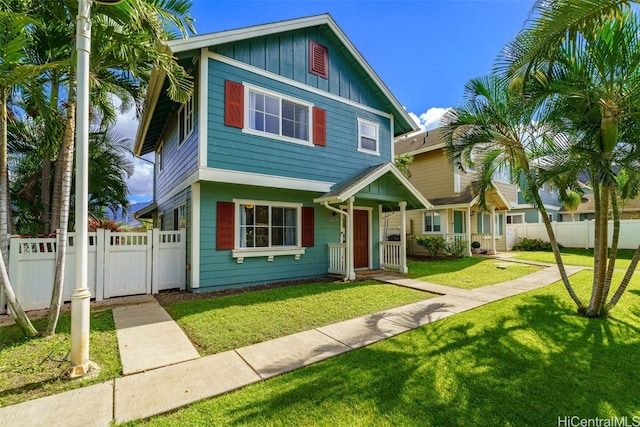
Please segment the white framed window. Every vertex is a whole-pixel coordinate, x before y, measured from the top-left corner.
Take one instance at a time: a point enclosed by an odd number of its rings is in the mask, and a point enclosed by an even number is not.
[[[506,163],[501,163],[498,167],[493,173],[492,178],[493,179],[497,181],[508,183],[510,183],[511,179],[511,169],[510,165]]]
[[[479,225],[481,225],[481,230],[478,231],[481,233],[490,234],[491,232],[491,214],[487,213],[482,213],[482,217],[481,222]]]
[[[249,100],[245,105],[245,131],[263,136],[272,137],[286,141],[312,145],[312,112],[313,104],[249,85],[245,84],[245,98]]]
[[[178,139],[179,145],[183,144],[189,136],[193,133],[194,129],[194,121],[193,100],[193,96],[184,103],[179,112],[179,137]]]
[[[157,219],[157,228],[161,230],[162,232],[164,229],[163,227],[164,223],[164,215],[163,213],[159,213]]]
[[[424,214],[424,222],[423,233],[438,233],[442,232],[441,221],[441,215],[440,211],[426,211]]]
[[[496,238],[501,237],[502,235],[501,218],[501,214],[496,213],[494,216],[494,220],[495,234]]]
[[[510,225],[511,224],[521,224],[525,222],[523,213],[520,213],[516,214],[506,214],[506,223]]]
[[[379,125],[362,119],[358,118],[358,151],[364,152],[366,153],[379,155]]]
[[[173,229],[178,230],[186,227],[186,204],[184,203],[174,208],[173,216]]]
[[[459,193],[461,191],[460,186],[460,172],[457,170],[455,170],[454,173],[454,184],[453,182],[454,187],[454,191],[455,193]]]
[[[156,152],[156,162],[157,173],[158,173],[162,172],[163,168],[164,154],[164,145],[163,141],[161,141]]]

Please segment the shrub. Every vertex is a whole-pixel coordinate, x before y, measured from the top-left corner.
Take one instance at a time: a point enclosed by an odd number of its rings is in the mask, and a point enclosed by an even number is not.
[[[452,242],[445,244],[445,251],[450,254],[455,256],[462,257],[466,255],[468,242],[465,240],[455,240]]]
[[[443,252],[446,246],[446,242],[443,237],[420,236],[416,236],[416,242],[421,246],[425,248],[431,257],[436,257],[439,252]]]
[[[552,251],[550,242],[546,242],[541,239],[520,238],[517,245],[513,248],[514,250],[529,251]]]
[[[474,249],[479,249],[481,247],[481,243],[477,241],[473,241],[471,244],[471,247]]]

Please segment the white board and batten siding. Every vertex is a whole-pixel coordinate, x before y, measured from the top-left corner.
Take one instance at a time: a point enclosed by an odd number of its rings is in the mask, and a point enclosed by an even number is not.
[[[89,233],[87,286],[93,298],[100,300],[121,296],[157,293],[162,290],[173,289],[185,290],[186,276],[186,234],[184,229],[173,231],[156,230],[139,233],[122,233],[103,230]],[[10,246],[9,274],[17,299],[25,310],[49,308],[55,273],[57,238],[12,238]],[[75,283],[75,233],[69,233],[65,271],[65,279],[63,293],[63,301],[70,301]],[[0,308],[0,313],[6,312],[4,304]]]

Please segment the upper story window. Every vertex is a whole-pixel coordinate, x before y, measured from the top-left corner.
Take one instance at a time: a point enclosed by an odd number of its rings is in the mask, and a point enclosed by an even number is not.
[[[509,164],[501,164],[494,172],[492,178],[493,179],[497,181],[509,183],[511,180],[511,169]]]
[[[364,152],[374,154],[379,154],[379,125],[377,124],[360,119],[358,119],[358,150]]]
[[[193,133],[194,129],[194,125],[193,96],[189,98],[189,100],[185,102],[179,111],[179,129],[178,142],[180,145]]]
[[[310,41],[309,56],[309,72],[323,78],[328,79],[328,51],[326,47],[317,43],[313,41]]]
[[[247,129],[257,132],[275,135],[281,138],[295,142],[310,142],[310,129],[312,105],[308,103],[283,96],[275,93],[248,87],[248,94],[249,102],[247,106]]]
[[[437,233],[441,232],[441,215],[439,211],[427,211],[424,215],[424,233]]]

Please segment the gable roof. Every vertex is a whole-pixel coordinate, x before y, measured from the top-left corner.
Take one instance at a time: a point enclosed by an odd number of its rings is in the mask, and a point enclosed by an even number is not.
[[[366,187],[383,176],[388,173],[392,174],[406,190],[407,200],[409,206],[416,208],[431,208],[432,204],[428,201],[392,163],[384,163],[379,165],[370,166],[354,176],[334,186],[332,190],[315,199],[314,202],[319,203],[327,202],[332,203],[338,203],[343,202],[354,196]]]
[[[395,134],[398,135],[417,130],[416,124],[392,93],[351,42],[329,14],[313,16],[242,28],[229,30],[169,41],[166,46],[169,51],[176,56],[180,57],[179,53],[196,52],[202,49],[252,38],[325,25],[335,36],[362,68],[372,83],[389,103],[394,117]],[[151,120],[155,113],[159,99],[166,90],[165,74],[155,69],[153,69],[143,113],[135,140],[134,151],[136,155],[154,150],[153,146],[159,137],[162,130],[162,126],[150,127]]]
[[[394,145],[395,155],[407,154],[415,155],[444,148],[444,144],[441,140],[441,130],[437,128],[434,129],[402,136],[396,139]]]

